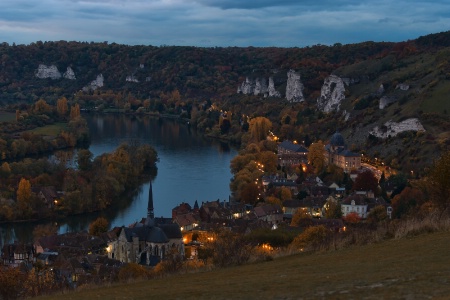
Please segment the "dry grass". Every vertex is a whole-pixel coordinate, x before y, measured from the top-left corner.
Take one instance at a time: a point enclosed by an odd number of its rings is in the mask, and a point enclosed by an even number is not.
[[[181,274],[137,282],[100,287],[45,298],[48,299],[94,299],[98,298],[109,299],[253,299],[378,299],[414,299],[435,298],[448,299],[450,292],[450,230],[424,234],[420,234],[425,227],[418,228],[406,223],[396,238],[377,243],[349,247],[340,250],[317,253],[303,253],[277,258],[272,261],[262,262],[222,269],[198,271],[190,274]],[[434,229],[442,230],[442,227]]]

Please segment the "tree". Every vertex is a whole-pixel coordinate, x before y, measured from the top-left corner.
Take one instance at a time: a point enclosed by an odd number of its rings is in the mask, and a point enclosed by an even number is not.
[[[299,249],[306,250],[304,249],[316,250],[325,245],[327,240],[331,233],[324,225],[315,226],[309,227],[306,230],[296,237],[292,243],[293,246]]]
[[[323,170],[325,166],[324,146],[323,142],[319,140],[318,142],[314,143],[312,143],[308,149],[308,160],[313,167],[316,174],[320,174]]]
[[[13,268],[2,266],[0,264],[0,293],[1,299],[15,299],[19,298],[24,291],[23,288],[23,283],[26,277],[26,274],[22,272],[19,268]]]
[[[240,194],[240,198],[242,203],[255,204],[259,199],[259,190],[258,185],[253,182],[249,182],[251,183],[246,184],[242,190]]]
[[[388,219],[388,217],[386,209],[387,208],[382,205],[379,205],[371,209],[367,217],[367,222],[374,224],[379,223]]]
[[[61,117],[67,116],[66,115],[68,111],[68,107],[67,100],[65,97],[63,97],[57,100],[57,107],[56,107],[58,115]]]
[[[360,222],[361,221],[361,217],[356,212],[352,212],[348,214],[343,218],[344,222],[348,223],[349,224],[356,224]]]
[[[336,201],[332,200],[328,200],[326,204],[326,206],[325,217],[328,219],[338,219],[342,218],[342,211],[340,203],[339,203]]]
[[[146,278],[148,278],[150,274],[148,270],[143,266],[135,263],[128,263],[121,267],[119,271],[118,276],[119,280],[123,281],[127,281],[131,279]]]
[[[300,208],[296,210],[296,211],[292,217],[291,224],[289,225],[294,226],[300,226],[303,220],[309,220],[312,218],[310,214],[306,209]]]
[[[92,159],[93,155],[92,152],[87,149],[79,149],[77,155],[77,160],[78,168],[83,171],[85,171],[89,170],[92,166]]]
[[[450,151],[446,151],[438,160],[434,162],[430,170],[428,177],[430,194],[432,203],[439,209],[441,210],[442,214],[449,208],[450,204]]]
[[[267,136],[272,127],[272,122],[268,119],[264,117],[257,117],[252,119],[251,118],[249,125],[249,131],[251,136],[251,140],[257,142],[266,139]]]
[[[49,236],[56,235],[58,231],[58,227],[52,224],[47,224],[49,225],[37,225],[33,230],[33,235],[34,241],[36,241],[41,238],[45,236]]]
[[[77,103],[71,107],[70,114],[70,120],[73,120],[80,116],[80,108],[78,103]]]
[[[280,188],[280,196],[279,198],[283,201],[292,199],[292,194],[291,190],[287,187],[284,187],[284,186]]]
[[[354,182],[353,186],[353,190],[360,191],[372,191],[376,193],[378,189],[378,180],[373,172],[369,170],[362,171],[364,172],[359,173]]]
[[[25,217],[29,216],[31,213],[32,208],[31,207],[31,192],[32,194],[31,187],[30,181],[24,178],[21,178],[21,179],[18,186],[17,193],[17,199],[18,207],[20,211],[23,215]]]
[[[109,223],[105,218],[101,217],[100,217],[95,220],[89,225],[89,233],[90,235],[99,236],[103,233],[105,233],[107,232],[109,227]]]
[[[421,190],[411,187],[407,187],[402,190],[402,192],[394,197],[392,201],[393,215],[394,217],[399,218],[414,211],[420,207],[425,201],[425,197]]]

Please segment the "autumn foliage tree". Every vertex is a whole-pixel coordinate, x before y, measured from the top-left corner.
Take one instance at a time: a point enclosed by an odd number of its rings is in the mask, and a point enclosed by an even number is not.
[[[68,106],[67,99],[64,97],[57,99],[57,107],[56,105],[57,112],[60,117],[65,117],[68,111]]]
[[[372,191],[376,193],[378,189],[378,180],[374,173],[370,170],[366,170],[360,173],[359,173],[355,180],[353,184],[353,190],[360,191]]]
[[[324,169],[325,165],[324,146],[323,142],[319,140],[318,142],[314,143],[312,143],[308,149],[308,160],[310,163],[314,168],[315,173],[317,174],[321,173]]]
[[[106,218],[100,217],[95,220],[89,225],[89,233],[90,235],[99,236],[103,233],[107,233],[109,227],[109,223]]]
[[[21,213],[24,217],[28,217],[31,213],[32,212],[31,201],[32,194],[30,181],[24,178],[21,178],[21,179],[18,186],[17,193],[17,201],[18,207]]]
[[[443,213],[450,207],[450,151],[446,151],[437,161],[436,160],[430,170],[428,177],[429,187],[431,198],[431,200],[436,207]]]
[[[415,211],[425,202],[425,196],[421,190],[413,187],[405,187],[401,193],[395,196],[392,200],[393,216],[399,218]]]
[[[251,136],[251,140],[257,142],[266,139],[269,132],[272,128],[272,122],[268,119],[264,117],[257,117],[252,119],[251,119],[249,123],[249,132]]]

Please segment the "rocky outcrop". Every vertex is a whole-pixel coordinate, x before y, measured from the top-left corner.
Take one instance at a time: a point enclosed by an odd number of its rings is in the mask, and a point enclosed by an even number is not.
[[[376,96],[380,97],[385,91],[384,85],[382,84],[381,84],[375,93]]]
[[[104,83],[104,78],[102,74],[99,74],[95,80],[94,80],[87,86],[82,89],[85,92],[91,91],[95,90],[100,87],[103,87]]]
[[[397,98],[393,96],[384,96],[380,98],[379,103],[379,109],[383,109],[393,103],[397,101]]]
[[[386,139],[384,138],[393,137],[404,131],[425,131],[423,126],[417,118],[411,118],[398,123],[390,121],[386,122],[383,126],[377,126],[371,131],[369,133],[379,138]]]
[[[126,79],[127,82],[133,82],[137,83],[140,81],[133,75],[129,75],[131,76],[127,76]]]
[[[38,78],[42,79],[46,78],[57,79],[61,78],[61,74],[58,69],[55,65],[51,65],[49,66],[42,64],[40,64],[38,68],[35,72],[35,76]]]
[[[238,91],[236,92],[241,93],[247,95],[252,94],[254,90],[254,81],[252,80],[248,77],[246,77],[246,80],[238,87]]]
[[[402,83],[396,85],[396,89],[399,89],[403,91],[407,91],[410,87],[409,85]]]
[[[300,74],[296,72],[293,70],[289,70],[287,74],[288,79],[287,77],[286,95],[286,99],[290,102],[300,102],[304,101],[303,91],[304,87],[302,83],[301,82]]]
[[[275,88],[273,77],[269,77],[268,93],[269,97],[281,97],[281,95]]]
[[[268,90],[265,78],[258,78],[255,80],[254,91],[254,95],[266,95]]]
[[[329,75],[324,81],[321,91],[321,96],[317,99],[317,103],[318,109],[326,113],[334,111],[339,111],[341,103],[345,98],[345,92],[344,81],[339,77],[335,75]]]
[[[67,67],[66,71],[63,75],[63,78],[71,80],[76,80],[76,77],[74,72],[71,67]]]

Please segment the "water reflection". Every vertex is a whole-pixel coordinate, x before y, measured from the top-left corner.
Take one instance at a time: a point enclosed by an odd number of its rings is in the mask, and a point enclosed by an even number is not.
[[[230,161],[237,151],[226,143],[207,139],[201,136],[184,124],[180,124],[172,120],[163,120],[149,117],[117,115],[85,115],[91,134],[91,143],[89,150],[96,156],[112,151],[123,142],[133,142],[152,145],[157,151],[160,159],[158,165],[158,173],[153,182],[153,188],[155,208],[155,216],[161,216],[170,217],[172,208],[182,202],[186,202],[192,204],[196,201],[226,200],[229,196],[229,184],[231,176],[229,167]],[[102,213],[95,213],[69,217],[62,220],[49,220],[37,223],[0,224],[0,245],[15,240],[32,241],[32,232],[34,227],[39,224],[57,223],[60,233],[87,230],[89,224],[100,215],[106,217],[112,226],[128,225],[145,217],[150,179],[148,177],[137,190],[123,197],[121,201]],[[73,165],[76,154],[71,151],[55,154],[55,157]]]

